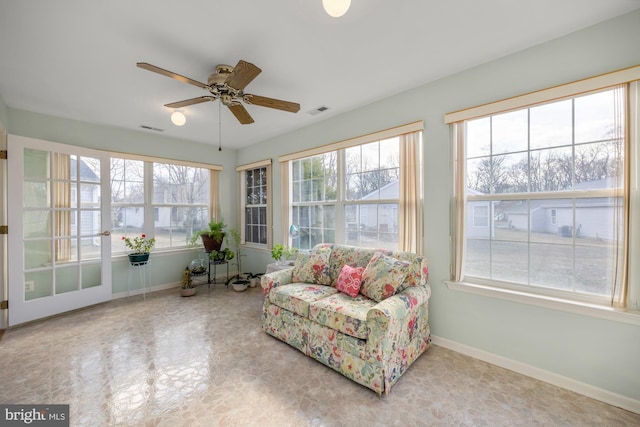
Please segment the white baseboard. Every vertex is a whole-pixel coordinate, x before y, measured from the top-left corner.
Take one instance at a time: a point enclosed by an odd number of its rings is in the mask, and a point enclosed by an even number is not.
[[[130,291],[124,291],[112,294],[112,300],[121,298],[125,298],[129,296],[142,295],[142,294],[180,287],[180,281],[175,283],[171,283],[165,284],[160,285],[150,286],[145,289],[135,289]]]
[[[603,389],[542,369],[460,343],[436,336],[432,336],[432,340],[433,344],[449,349],[486,362],[557,386],[635,413],[640,414],[640,400],[638,400]]]

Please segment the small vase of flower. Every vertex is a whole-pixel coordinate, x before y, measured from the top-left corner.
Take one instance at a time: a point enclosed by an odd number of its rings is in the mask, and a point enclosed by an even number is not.
[[[122,239],[127,247],[132,252],[128,254],[129,260],[132,265],[145,265],[148,261],[150,252],[155,244],[155,238],[149,238],[144,234],[132,238],[123,236]]]

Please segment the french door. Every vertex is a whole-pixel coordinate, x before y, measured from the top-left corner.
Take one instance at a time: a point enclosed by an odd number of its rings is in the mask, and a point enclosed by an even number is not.
[[[102,302],[111,299],[110,184],[109,154],[103,152],[24,137],[8,135],[8,237],[9,321],[10,326]]]

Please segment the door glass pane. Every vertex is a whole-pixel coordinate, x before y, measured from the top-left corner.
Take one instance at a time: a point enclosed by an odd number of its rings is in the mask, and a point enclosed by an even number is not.
[[[25,241],[24,246],[24,258],[25,269],[31,269],[49,266],[51,262],[51,242],[48,240],[37,240],[33,241]]]
[[[24,177],[46,179],[50,178],[49,152],[34,149],[24,148],[24,158],[23,162],[24,170]]]
[[[52,269],[44,269],[46,270],[27,272],[25,275],[25,300],[31,300],[44,297],[52,296]]]
[[[100,200],[100,184],[95,184],[81,183],[79,186],[80,206],[87,208],[99,206]]]
[[[78,258],[77,253],[77,249],[75,246],[75,239],[54,239],[55,254],[55,258],[56,264],[60,264],[77,261]]]
[[[49,211],[23,211],[23,236],[27,238],[50,237]]]
[[[93,236],[91,237],[87,237],[80,239],[80,243],[81,247],[80,249],[81,255],[82,260],[85,261],[89,260],[100,259],[101,255],[101,241],[102,237],[98,236]],[[122,242],[119,243],[122,244]]]
[[[78,268],[76,264],[72,266],[64,267],[55,269],[56,294],[60,294],[73,291],[78,290]]]
[[[96,183],[100,182],[100,159],[84,156],[78,157],[78,161],[80,173],[78,177],[78,181],[88,182],[92,182]],[[74,165],[77,163],[74,160],[76,156],[72,156],[72,165]],[[74,173],[72,166],[72,174]]]
[[[101,266],[98,262],[94,264],[81,264],[81,277],[82,289],[90,288],[101,285]]]
[[[26,208],[45,208],[50,206],[50,191],[49,182],[35,181],[25,181],[23,184],[23,206]]]

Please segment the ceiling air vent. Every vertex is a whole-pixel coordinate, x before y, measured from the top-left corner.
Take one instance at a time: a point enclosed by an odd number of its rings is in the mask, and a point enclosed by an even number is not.
[[[164,132],[164,129],[157,128],[145,125],[140,125],[141,128],[148,130],[152,130],[158,132]]]
[[[326,111],[330,108],[328,107],[323,105],[323,106],[318,107],[311,110],[307,112],[308,114],[313,115],[317,115]]]

